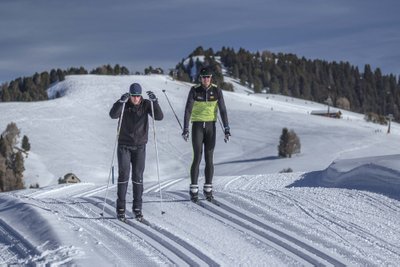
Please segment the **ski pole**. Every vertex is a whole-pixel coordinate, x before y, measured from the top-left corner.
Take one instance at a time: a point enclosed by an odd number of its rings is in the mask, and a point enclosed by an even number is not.
[[[165,215],[165,211],[163,211],[162,206],[163,201],[161,187],[159,169],[159,160],[157,143],[156,132],[155,122],[154,113],[154,108],[153,101],[150,101],[151,105],[152,118],[153,130],[153,134],[155,146],[156,158],[157,173],[158,179],[159,188],[160,196],[160,208],[162,216],[164,213]]]
[[[123,117],[125,106],[126,102],[124,102],[122,107],[122,111],[120,117],[118,121],[117,131],[116,140],[115,140],[113,152],[112,157],[110,171],[108,178],[107,186],[105,196],[103,203],[103,206],[102,211],[100,214],[103,218],[105,206],[109,188],[110,178],[113,172],[114,167],[113,165],[114,163],[115,153],[118,141],[120,131]]]
[[[183,131],[183,128],[179,119],[174,110],[168,97],[166,93],[166,90],[165,89],[161,91],[165,94],[165,95],[169,104],[169,105],[171,108],[175,116],[176,120],[177,120],[179,125],[180,125],[181,130]]]

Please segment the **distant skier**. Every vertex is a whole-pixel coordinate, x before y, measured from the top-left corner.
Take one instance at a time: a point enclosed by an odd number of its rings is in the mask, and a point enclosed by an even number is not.
[[[198,199],[198,183],[199,169],[204,145],[205,171],[205,183],[203,189],[204,195],[208,201],[213,201],[213,193],[212,182],[214,170],[213,159],[213,155],[216,142],[216,130],[217,110],[219,109],[224,128],[225,142],[229,141],[230,131],[227,113],[223,96],[222,90],[215,85],[211,83],[212,73],[207,67],[200,70],[200,77],[201,83],[192,87],[189,92],[186,104],[184,116],[184,126],[182,136],[186,142],[189,138],[189,119],[192,123],[192,134],[193,160],[190,171],[191,181],[189,193],[192,201],[197,203]]]
[[[125,220],[126,196],[128,186],[130,167],[132,164],[132,175],[131,175],[133,191],[133,205],[132,209],[135,216],[139,221],[143,218],[142,209],[143,179],[143,174],[145,167],[146,145],[148,138],[148,132],[149,128],[148,115],[152,116],[151,104],[150,100],[154,103],[154,120],[163,120],[163,113],[159,104],[157,98],[153,92],[147,92],[149,100],[143,99],[141,86],[137,83],[133,83],[129,89],[129,93],[123,94],[119,100],[115,102],[109,113],[111,118],[118,119],[121,115],[123,104],[125,103],[124,113],[122,119],[118,142],[117,154],[119,171],[118,174],[117,200],[116,209],[118,219]]]

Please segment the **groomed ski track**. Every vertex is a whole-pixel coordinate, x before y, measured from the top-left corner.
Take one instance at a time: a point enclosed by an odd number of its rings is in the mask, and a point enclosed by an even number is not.
[[[214,266],[235,264],[239,258],[242,263],[272,262],[279,265],[294,266],[332,266],[359,265],[372,265],[361,248],[357,248],[359,255],[354,255],[345,249],[352,246],[346,235],[333,229],[332,224],[349,234],[375,242],[387,253],[399,254],[399,247],[349,222],[344,222],[327,212],[319,200],[274,189],[262,192],[277,201],[287,202],[320,225],[340,241],[341,245],[326,242],[315,234],[307,233],[279,216],[262,212],[262,208],[270,204],[254,201],[247,193],[214,192],[220,206],[212,204],[202,199],[199,204],[189,202],[186,190],[181,189],[187,186],[187,179],[175,179],[147,185],[144,195],[144,213],[149,225],[137,222],[129,208],[131,204],[132,195],[128,189],[127,223],[115,219],[115,205],[116,185],[108,186],[108,195],[104,202],[106,185],[85,184],[64,186],[53,186],[44,190],[34,189],[8,193],[15,198],[13,205],[26,206],[37,211],[38,216],[52,217],[61,227],[72,230],[74,238],[78,238],[74,245],[66,249],[61,246],[65,233],[55,228],[51,249],[48,244],[30,244],[19,232],[27,229],[14,229],[11,222],[0,220],[0,239],[5,245],[1,249],[1,263],[29,263],[30,258],[41,257],[58,247],[67,250],[66,257],[42,261],[46,263],[89,264],[91,257],[103,257],[104,263],[122,266],[134,264],[140,266],[168,265],[187,266]],[[94,246],[93,251],[79,252],[79,241]],[[360,193],[370,202],[382,204],[381,200],[368,194]],[[387,205],[387,209],[398,212],[400,207]],[[218,188],[228,187],[230,183],[222,181]],[[229,242],[224,241],[223,235],[229,235]],[[242,243],[237,249],[232,241]],[[246,259],[246,253],[250,253],[252,258]],[[160,187],[163,198],[160,202]],[[231,256],[237,254],[238,259]],[[166,212],[163,216],[160,211]]]

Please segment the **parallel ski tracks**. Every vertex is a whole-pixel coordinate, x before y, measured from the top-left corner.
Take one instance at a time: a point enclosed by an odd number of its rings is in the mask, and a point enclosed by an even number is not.
[[[121,233],[126,232],[134,235],[145,242],[150,246],[157,251],[172,263],[179,266],[200,266],[207,265],[218,266],[218,263],[185,240],[171,232],[154,224],[146,225],[133,219],[129,220],[125,223],[117,220],[115,214],[114,201],[107,198],[105,204],[103,197],[97,194],[107,188],[103,186],[84,192],[78,192],[69,197],[65,204],[77,204],[75,205],[66,205],[75,210],[75,219],[77,219],[76,214],[81,214],[81,219],[91,219],[91,222],[97,224],[97,229],[101,229],[101,227],[107,227],[103,221],[107,221],[107,225],[111,224],[118,228]],[[242,209],[223,199],[219,200],[220,206],[215,205],[206,201],[202,202],[201,207],[188,202],[184,205],[197,207],[216,219],[222,221],[226,224],[237,230],[248,234],[267,246],[272,247],[303,265],[308,266],[344,266],[348,263],[343,263],[341,259],[336,258],[316,248],[303,239],[299,239],[294,235],[282,231],[265,222],[257,216]],[[160,185],[155,185],[148,188],[144,193],[149,193],[158,192],[159,188],[164,189],[171,187],[174,184],[183,180],[181,179],[163,181]],[[173,195],[182,199],[187,199],[187,192],[179,191],[164,191],[163,193],[169,198],[174,198]],[[100,217],[100,210],[101,212],[104,204],[104,217]],[[87,229],[83,220],[81,227]],[[132,217],[132,212],[127,215]],[[110,253],[117,253],[115,250]],[[67,213],[62,216],[68,216]],[[41,202],[44,200],[36,200]]]
[[[153,224],[148,226],[133,219],[131,220],[128,219],[126,223],[120,221],[116,219],[115,209],[113,201],[107,198],[104,204],[104,199],[100,196],[93,196],[106,188],[103,187],[98,190],[94,189],[85,193],[79,193],[74,196],[79,198],[75,201],[80,203],[79,199],[83,200],[82,203],[89,203],[100,212],[105,204],[104,211],[104,217],[114,218],[111,222],[131,232],[142,239],[170,260],[170,261],[178,266],[200,266],[204,265],[213,266],[218,266],[219,264],[184,240],[178,237],[164,229]],[[169,186],[181,180],[176,180],[163,183]],[[154,186],[149,189],[152,190],[158,190],[159,186]]]
[[[122,265],[137,264],[136,258],[144,258],[142,252],[135,252],[135,249],[132,250],[132,241],[146,243],[148,247],[153,249],[145,251],[149,257],[158,257],[157,262],[165,262],[162,264],[181,266],[218,266],[219,264],[184,240],[165,230],[155,225],[146,225],[133,219],[131,214],[127,215],[132,217],[125,223],[116,219],[114,204],[112,200],[106,198],[106,205],[104,209],[104,216],[100,216],[100,212],[102,211],[104,198],[96,194],[104,190],[106,187],[98,187],[85,192],[78,192],[64,199],[40,198],[28,197],[30,203],[43,210],[56,214],[66,222],[76,231],[81,232],[86,236],[87,241],[98,245],[97,250],[102,250],[105,255],[113,255],[116,265]],[[0,238],[8,245],[2,249],[9,255],[0,258],[0,262],[9,263],[12,258],[19,259],[34,255],[40,255],[34,248],[15,232],[4,222],[0,218]],[[112,245],[102,242],[104,235],[112,236]],[[151,260],[146,260],[148,265],[151,264]]]
[[[367,242],[371,243],[375,246],[379,247],[388,251],[400,257],[400,253],[398,252],[400,248],[397,244],[393,244],[388,242],[382,238],[369,232],[358,225],[352,222],[344,220],[331,213],[330,216],[324,215],[325,210],[319,205],[306,198],[300,197],[298,195],[296,200],[291,196],[282,192],[279,192],[280,197],[285,198],[296,205],[300,209],[306,214],[322,225],[326,227],[324,223],[320,222],[320,220],[327,221],[339,228],[340,228],[347,232],[357,236]],[[343,237],[336,232],[328,228],[331,231],[338,236],[345,242],[347,243],[346,238]],[[366,257],[367,255],[360,248],[356,248],[360,253],[360,254]],[[380,201],[369,196],[367,196],[375,201]],[[307,203],[307,209],[303,203]],[[391,206],[387,208],[393,209]]]
[[[399,246],[395,243],[389,242],[375,233],[370,232],[365,228],[353,221],[345,219],[350,215],[341,216],[336,212],[332,212],[332,208],[327,208],[327,203],[322,199],[317,199],[308,197],[303,194],[296,194],[278,190],[268,190],[263,193],[268,194],[265,201],[252,199],[245,193],[237,192],[233,199],[237,199],[241,202],[247,202],[253,206],[251,214],[255,214],[269,205],[268,209],[273,209],[274,203],[267,204],[270,197],[275,198],[274,202],[287,203],[287,205],[296,207],[313,221],[321,226],[319,233],[309,238],[316,244],[323,243],[338,255],[345,258],[349,262],[357,262],[362,265],[373,265],[371,258],[375,257],[383,262],[385,261],[384,256],[379,253],[373,254],[365,252],[363,246],[354,245],[351,240],[355,238],[359,240],[364,240],[365,244],[382,250],[382,252],[389,253],[398,257],[399,256]],[[291,225],[288,225],[292,232],[302,232],[301,229],[309,226],[301,221],[297,221],[296,218],[286,218],[286,220],[293,220]],[[276,219],[275,224],[285,224],[284,220],[279,219],[283,214],[276,213],[279,215],[266,215],[271,219]],[[328,239],[321,238],[322,232],[333,237]],[[393,228],[393,233],[398,233],[398,229]],[[299,227],[293,227],[293,225],[302,225]],[[388,207],[388,211],[392,210],[392,207]],[[347,212],[345,208],[341,212]],[[235,200],[229,200],[230,203]],[[362,197],[364,193],[360,193]]]
[[[265,223],[257,217],[237,207],[232,207],[232,204],[222,199],[219,200],[220,206],[215,205],[206,201],[202,202],[201,206],[212,213],[211,215],[222,218],[232,226],[240,230],[245,229],[247,233],[252,235],[268,245],[272,244],[280,251],[286,251],[286,254],[291,256],[304,264],[308,264],[320,266],[327,266],[331,265],[336,266],[346,266],[348,263],[334,257],[297,238],[274,227]],[[187,199],[188,196],[186,192],[178,191],[179,192],[166,191],[170,194],[177,196],[182,199]],[[172,185],[166,182],[161,187],[165,190]],[[177,180],[181,181],[182,179]]]
[[[33,255],[40,255],[39,251],[31,244],[27,241],[17,232],[5,222],[0,218],[0,241],[5,244],[5,247],[0,250],[0,266],[6,265],[17,265],[18,263],[16,259],[26,259]]]
[[[292,236],[285,233],[266,224],[253,216],[247,215],[231,207],[229,203],[224,201],[219,201],[220,206],[215,205],[206,201],[202,201],[200,206],[210,212],[210,216],[213,216],[217,218],[223,218],[224,223],[226,223],[239,230],[244,231],[250,235],[258,239],[262,242],[275,248],[303,264],[303,265],[324,266],[345,266],[346,264],[335,258]],[[169,191],[168,193],[183,198],[187,198],[187,194],[180,192],[173,192]]]
[[[182,266],[186,265],[191,266],[203,266],[201,265],[215,266],[220,265],[184,240],[176,236],[172,233],[154,224],[147,225],[144,223],[139,222],[132,218],[127,220],[126,222],[121,222],[118,220],[113,220],[113,222],[133,232],[147,242],[157,250],[162,253],[174,263],[178,266]],[[107,207],[104,208],[105,214],[115,218],[115,214],[113,202],[107,198],[106,203]],[[83,198],[84,200],[89,202],[100,211],[102,204],[99,196],[98,201],[88,198]],[[129,216],[134,214],[128,213]]]
[[[171,264],[179,266],[200,266],[199,262],[203,262],[195,257],[191,258],[192,255],[187,251],[181,252],[183,249],[169,241],[165,241],[160,235],[149,227],[139,222],[129,220],[125,223],[116,219],[115,212],[110,204],[111,200],[107,200],[108,203],[104,209],[104,216],[99,215],[102,210],[102,200],[96,200],[91,197],[86,197],[75,199],[74,203],[66,202],[66,209],[62,212],[58,212],[59,216],[63,216],[66,220],[70,222],[76,230],[88,234],[92,242],[98,244],[97,250],[102,250],[104,255],[111,255],[117,265],[123,265],[138,264],[137,258],[141,258],[140,253],[135,251],[132,243],[139,243],[144,242],[156,252],[147,252],[150,257],[157,257],[166,264]],[[104,235],[114,236],[112,242],[106,243],[102,242]],[[53,202],[46,203],[49,209],[53,209]],[[151,261],[148,261],[146,265],[151,265]],[[59,201],[57,205],[62,204]]]

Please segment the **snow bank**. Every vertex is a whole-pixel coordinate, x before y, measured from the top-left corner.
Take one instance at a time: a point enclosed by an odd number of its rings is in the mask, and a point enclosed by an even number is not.
[[[304,174],[303,178],[288,186],[301,187],[316,187],[339,188],[362,190],[383,194],[396,199],[400,199],[400,154],[395,155],[347,159],[334,161],[329,167],[322,171],[317,171]]]

